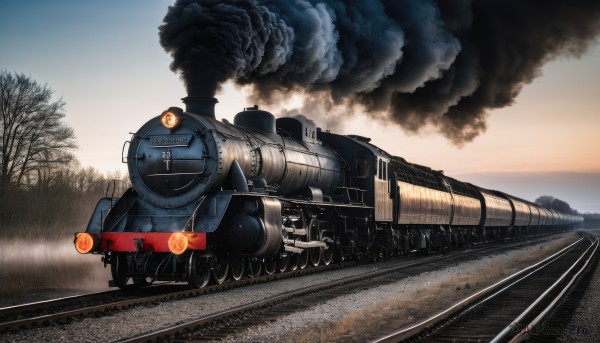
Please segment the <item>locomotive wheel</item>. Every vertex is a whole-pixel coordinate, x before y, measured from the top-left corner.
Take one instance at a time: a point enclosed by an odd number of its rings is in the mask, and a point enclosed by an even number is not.
[[[277,268],[278,271],[282,273],[286,271],[288,268],[290,261],[291,257],[291,253],[287,253],[284,255],[280,256],[276,258]]]
[[[298,268],[303,269],[308,265],[309,257],[309,252],[305,249],[304,248],[303,252],[298,255],[298,262],[297,264]]]
[[[197,253],[192,252],[188,261],[188,272],[187,270],[188,285],[192,288],[201,288],[206,286],[210,280],[211,273],[211,269],[208,262],[209,262],[208,258],[204,257]]]
[[[310,261],[313,266],[317,266],[320,264],[321,258],[321,248],[309,248],[309,259]],[[319,239],[319,231],[318,226],[314,224],[319,222],[313,219],[310,224],[309,227],[309,239],[310,241]]]
[[[127,276],[128,268],[127,262],[127,258],[125,254],[113,253],[111,257],[111,272],[113,280],[118,288],[122,288],[126,287],[129,277]]]
[[[248,275],[251,277],[257,277],[261,275],[262,269],[262,261],[258,259],[254,258],[252,258],[248,260]]]
[[[310,262],[313,266],[317,266],[320,264],[321,258],[321,248],[310,248],[309,251],[309,256]]]
[[[241,256],[237,255],[230,255],[229,260],[230,270],[232,279],[236,281],[240,280],[243,277],[245,269],[245,262],[243,258]]]
[[[306,268],[308,264],[309,258],[309,253],[310,249],[303,249],[301,253],[299,254],[293,254],[296,258],[297,266],[297,268],[302,269]],[[303,238],[299,239],[304,242],[308,240],[304,238]]]
[[[271,257],[266,257],[265,259],[264,257],[263,264],[264,270],[267,275],[273,275],[276,269],[276,262],[275,258]]]
[[[288,270],[290,271],[294,271],[298,269],[299,255],[300,254],[293,253],[290,255],[288,255],[290,259],[288,266]]]
[[[328,265],[333,261],[334,253],[333,249],[333,245],[329,244],[327,249],[323,249],[319,248],[321,252],[321,259],[324,265]],[[328,238],[322,234],[321,241],[323,242]]]
[[[227,258],[217,258],[217,262],[215,264],[212,269],[212,275],[213,279],[216,284],[222,284],[227,278],[229,271],[229,259]]]

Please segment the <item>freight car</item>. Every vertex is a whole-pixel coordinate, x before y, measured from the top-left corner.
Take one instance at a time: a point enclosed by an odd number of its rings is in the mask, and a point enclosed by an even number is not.
[[[85,232],[75,233],[75,247],[79,253],[101,254],[105,265],[110,265],[112,275],[111,286],[123,287],[129,283],[140,286],[159,280],[187,281],[191,287],[202,287],[210,282],[221,283],[229,278],[233,279],[357,258],[374,258],[417,251],[424,252],[494,240],[510,239],[524,235],[571,228],[581,222],[582,218],[556,212],[504,193],[485,189],[446,176],[442,173],[389,154],[373,144],[365,137],[324,132],[303,116],[279,118],[254,106],[236,114],[233,124],[215,119],[214,108],[217,99],[204,97],[183,98],[186,110],[174,106],[147,122],[132,136],[126,158],[132,187],[118,197],[107,196],[99,200]]]

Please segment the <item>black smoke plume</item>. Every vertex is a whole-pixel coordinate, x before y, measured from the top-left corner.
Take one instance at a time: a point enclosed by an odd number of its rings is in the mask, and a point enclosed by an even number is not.
[[[253,87],[254,97],[268,103],[278,101],[283,93],[303,92],[308,102],[322,103],[318,106],[304,104],[308,108],[329,108],[333,105],[342,105],[350,113],[358,107],[378,119],[394,121],[407,130],[415,132],[432,125],[457,145],[470,141],[486,129],[487,110],[511,105],[523,86],[538,76],[544,63],[558,56],[581,56],[600,32],[600,0],[380,0],[358,1],[324,0],[178,0],[168,11],[160,28],[160,43],[173,57],[171,69],[181,74],[190,95],[213,96],[223,82],[230,80]]]

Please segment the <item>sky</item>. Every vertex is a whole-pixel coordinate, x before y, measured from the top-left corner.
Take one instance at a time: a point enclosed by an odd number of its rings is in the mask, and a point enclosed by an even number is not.
[[[66,102],[66,123],[74,129],[79,147],[76,154],[82,166],[92,166],[103,172],[126,171],[126,166],[120,162],[123,143],[145,122],[171,106],[184,107],[180,100],[187,95],[182,82],[169,68],[172,59],[159,45],[158,28],[172,1],[158,0],[96,1],[54,0],[13,1],[0,0],[0,69],[25,74],[54,90],[55,98]],[[581,212],[600,212],[600,46],[597,41],[581,59],[557,59],[545,65],[540,76],[524,88],[512,106],[489,112],[487,131],[460,149],[431,130],[417,135],[407,133],[397,126],[374,121],[362,115],[347,118],[340,133],[372,137],[372,142],[390,153],[437,170],[443,170],[447,175],[488,188],[497,189],[532,201],[540,195],[550,195],[562,199]],[[253,104],[247,102],[244,90],[227,83],[218,94],[217,117],[232,120],[236,113]],[[294,100],[275,108],[264,108],[279,116],[280,109],[294,107]],[[320,114],[305,114],[321,125],[326,122]]]

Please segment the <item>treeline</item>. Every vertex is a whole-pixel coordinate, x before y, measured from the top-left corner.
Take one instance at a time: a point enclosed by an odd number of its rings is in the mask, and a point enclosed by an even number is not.
[[[549,209],[551,209],[562,213],[574,215],[579,215],[579,212],[575,209],[571,208],[571,206],[566,202],[552,196],[544,195],[539,197],[535,201],[535,203]]]
[[[582,225],[585,228],[592,229],[596,229],[600,228],[600,213],[580,213],[575,209],[571,208],[571,206],[566,202],[557,198],[550,196],[545,195],[538,197],[535,201],[535,203],[544,207],[555,210],[560,212],[583,217],[584,221]]]
[[[0,201],[0,237],[7,238],[36,238],[51,239],[62,238],[75,232],[84,230],[98,199],[106,195],[108,187],[109,196],[113,193],[113,189],[116,184],[115,196],[120,196],[123,189],[129,186],[127,177],[116,172],[111,175],[106,175],[91,167],[80,167],[77,162],[72,162],[65,166],[40,171],[34,182],[23,184],[19,187],[10,189]]]
[[[581,215],[584,219],[583,226],[584,228],[593,229],[600,229],[600,213],[586,213]]]

